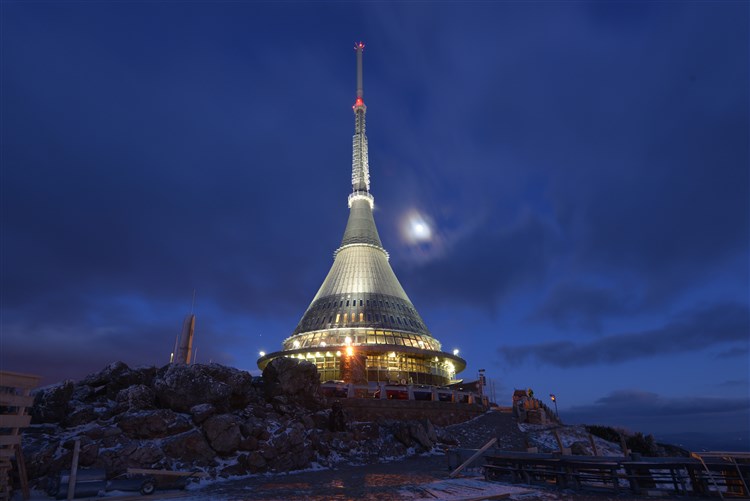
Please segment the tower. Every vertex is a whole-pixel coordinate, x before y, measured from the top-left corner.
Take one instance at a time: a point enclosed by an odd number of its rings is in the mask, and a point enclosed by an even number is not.
[[[258,359],[258,368],[263,369],[273,358],[288,357],[304,359],[316,364],[322,380],[342,380],[355,383],[374,382],[393,382],[438,385],[448,384],[467,364],[457,355],[443,352],[439,341],[433,337],[392,270],[387,252],[383,247],[373,218],[374,198],[371,193],[366,125],[366,108],[363,95],[363,42],[355,45],[357,64],[357,90],[354,106],[355,130],[352,142],[352,192],[348,195],[349,216],[341,244],[334,254],[334,262],[326,278],[290,337],[284,340],[282,351],[267,354]]]
[[[184,364],[190,364],[195,324],[195,315],[191,313],[185,317],[179,343],[174,358],[173,363]]]

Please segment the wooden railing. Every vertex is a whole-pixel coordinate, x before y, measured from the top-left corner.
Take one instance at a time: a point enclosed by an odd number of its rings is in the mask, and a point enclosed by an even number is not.
[[[11,477],[12,459],[15,458],[22,492],[24,499],[29,499],[29,492],[25,466],[21,446],[21,430],[30,424],[31,416],[26,412],[33,404],[33,397],[30,393],[38,384],[41,377],[4,371],[0,371],[0,500],[10,499],[11,493]]]
[[[554,454],[534,454],[502,451],[485,455],[484,476],[490,480],[506,478],[514,482],[551,484],[563,489],[567,488],[618,492],[629,491],[638,495],[667,494],[749,498],[748,481],[750,477],[750,461],[746,453],[721,453],[717,455],[705,454],[701,457],[679,458],[642,457],[636,454],[626,457],[577,456]]]

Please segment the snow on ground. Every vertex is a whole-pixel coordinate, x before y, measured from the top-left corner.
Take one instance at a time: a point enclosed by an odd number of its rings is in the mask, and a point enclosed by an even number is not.
[[[589,433],[583,425],[568,426],[548,425],[532,425],[523,423],[518,425],[521,430],[527,434],[530,445],[538,447],[539,452],[552,452],[559,451],[559,446],[554,433],[557,431],[565,448],[570,448],[573,443],[578,442],[586,451],[588,455],[593,455],[593,451],[590,444]],[[598,456],[618,456],[622,458],[623,454],[619,444],[613,443],[595,436],[593,438],[596,445]]]

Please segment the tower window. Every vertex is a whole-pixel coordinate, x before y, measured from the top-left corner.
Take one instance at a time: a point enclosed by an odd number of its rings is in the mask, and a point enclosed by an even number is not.
[[[367,316],[367,321],[370,322],[372,321],[372,318],[370,313],[368,313]]]
[[[344,313],[343,317],[343,321],[344,323],[348,322],[348,314],[346,313]]]
[[[359,316],[359,320],[360,322],[364,321],[364,313],[360,313]]]
[[[338,323],[340,319],[340,314],[336,314],[336,318],[335,322]]]
[[[347,308],[350,304],[350,302],[348,299],[346,302],[346,303]]]
[[[363,300],[361,299],[360,298],[359,303],[360,307],[363,306]]]

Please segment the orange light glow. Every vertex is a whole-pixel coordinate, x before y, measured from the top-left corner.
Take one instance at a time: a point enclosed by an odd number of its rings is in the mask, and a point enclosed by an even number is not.
[[[346,352],[347,356],[352,356],[353,354],[353,348],[350,346],[349,345],[346,349]]]

